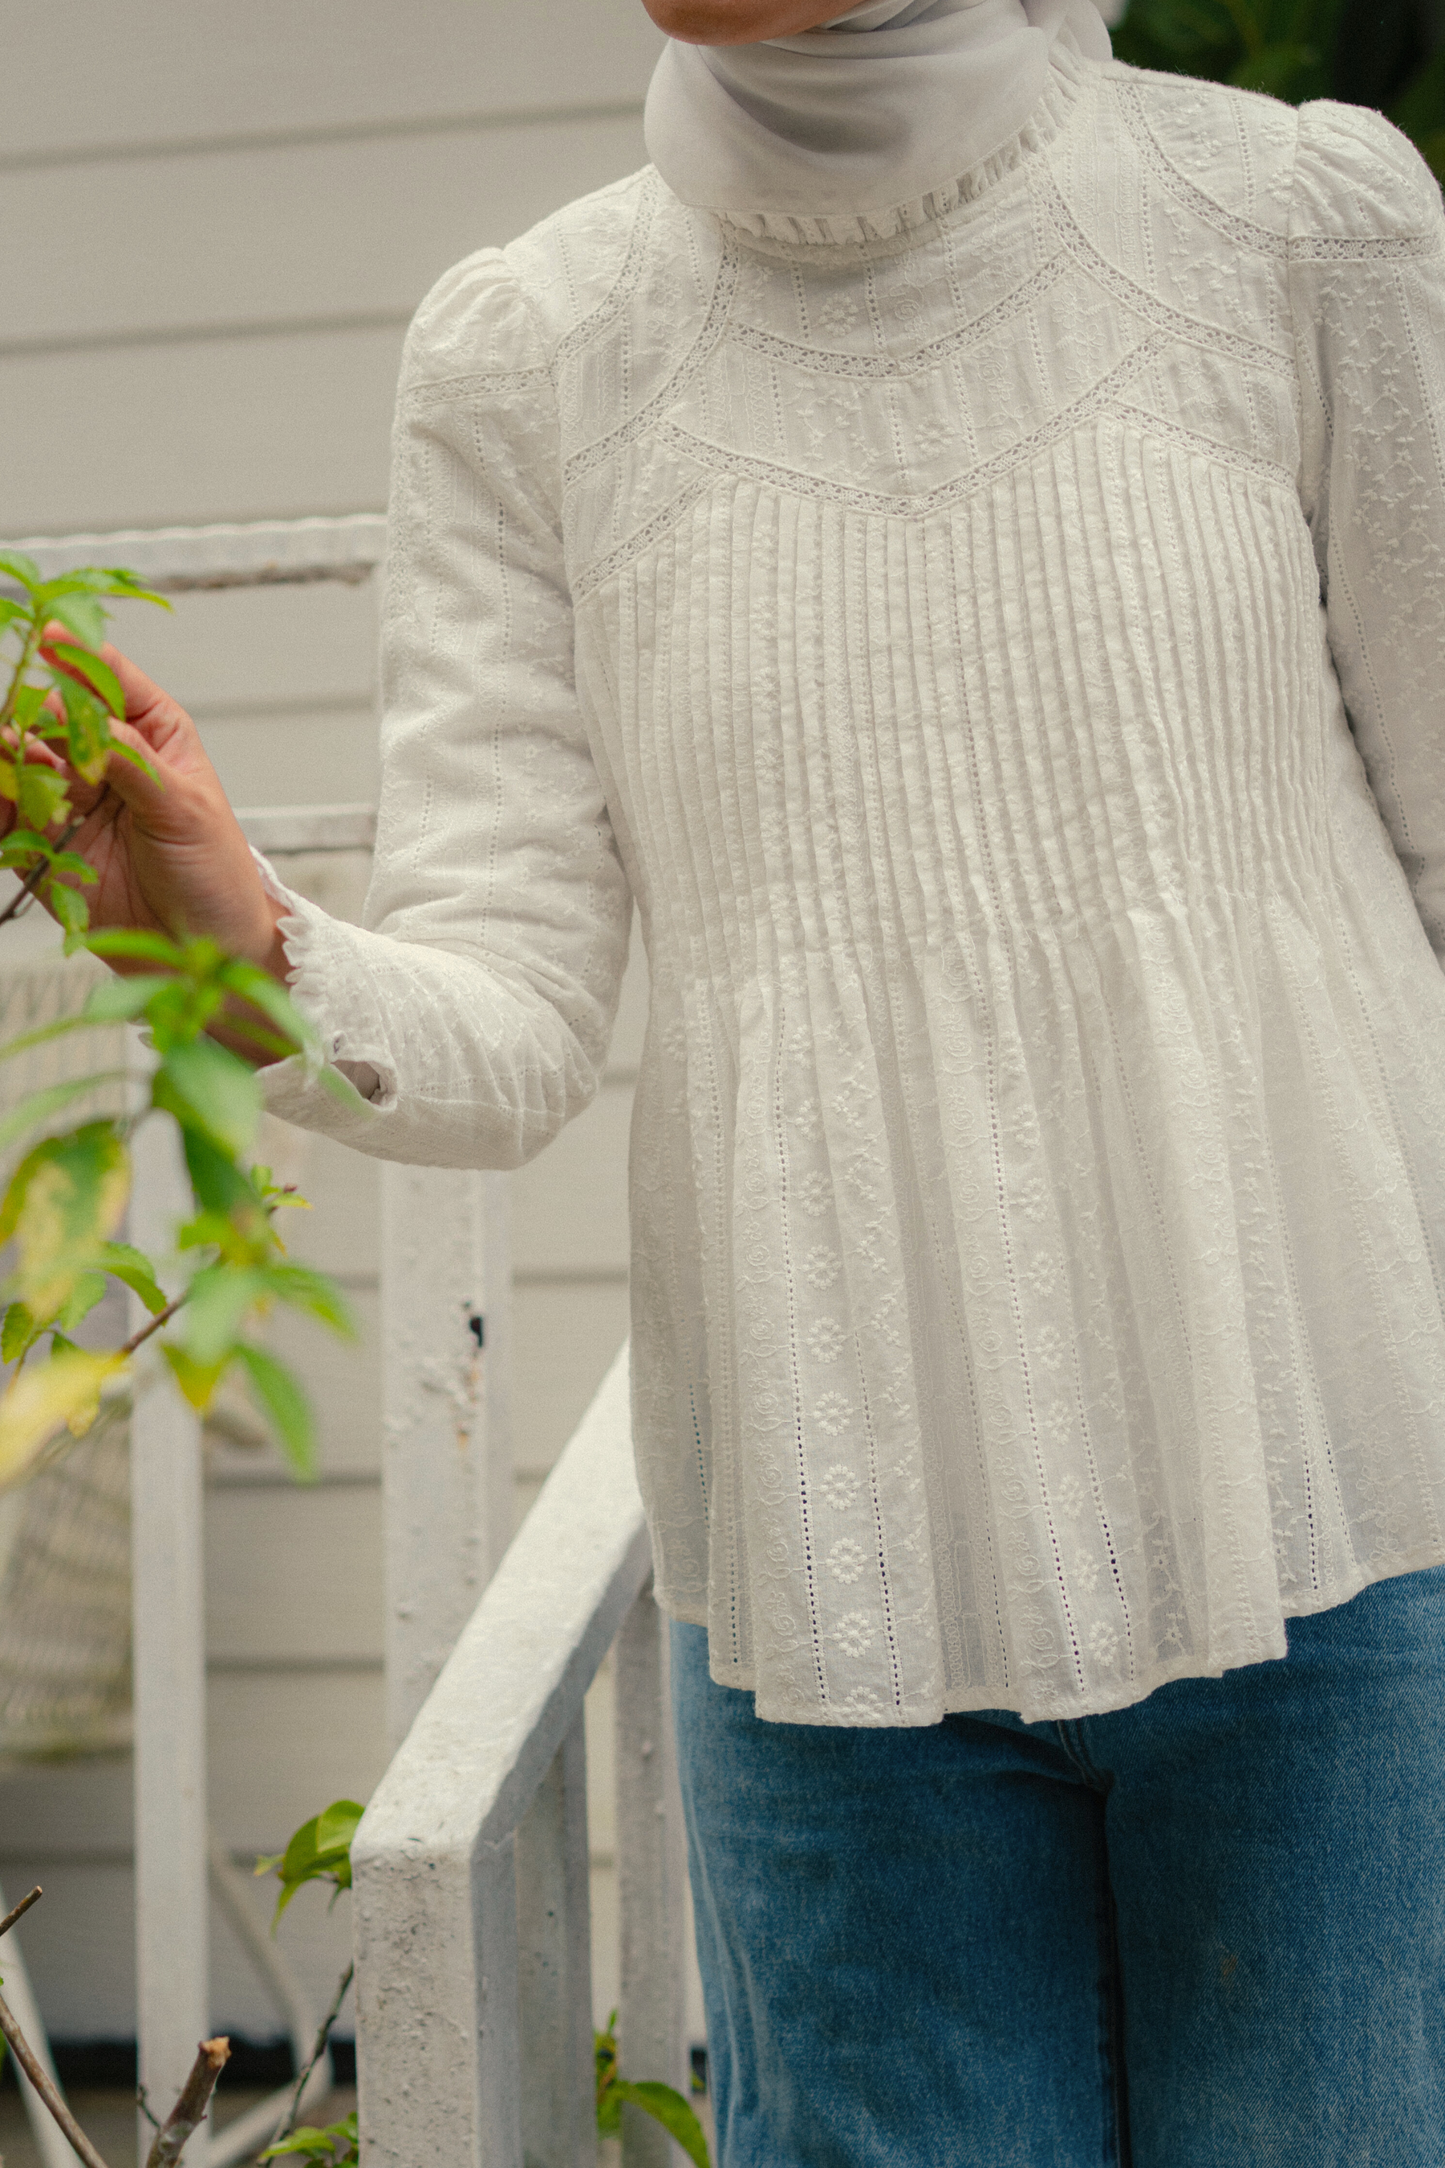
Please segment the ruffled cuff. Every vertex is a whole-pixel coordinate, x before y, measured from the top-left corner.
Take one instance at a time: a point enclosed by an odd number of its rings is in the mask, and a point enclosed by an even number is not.
[[[379,1046],[376,1022],[346,998],[355,981],[347,953],[349,928],[285,885],[267,859],[252,849],[267,894],[286,909],[279,926],[288,966],[288,992],[317,1037],[317,1054],[298,1054],[260,1069],[258,1076],[266,1108],[283,1119],[304,1121],[320,1090],[318,1071],[323,1064],[340,1072],[362,1100],[381,1112],[395,1104],[395,1090]]]

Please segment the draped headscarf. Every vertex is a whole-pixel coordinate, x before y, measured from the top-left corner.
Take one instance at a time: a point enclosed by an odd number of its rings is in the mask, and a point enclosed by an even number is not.
[[[1002,148],[1023,128],[1042,92],[1056,39],[1089,60],[1110,58],[1109,35],[1094,0],[867,0],[831,23],[799,35],[746,45],[707,47],[668,41],[652,78],[644,117],[648,152],[667,184],[689,205],[732,214],[775,213],[811,217],[882,212],[940,189]]]

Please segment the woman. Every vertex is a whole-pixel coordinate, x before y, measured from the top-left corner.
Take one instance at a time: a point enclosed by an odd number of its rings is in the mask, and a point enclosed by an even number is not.
[[[285,978],[369,1106],[339,1107],[298,1060],[267,1072],[275,1111],[401,1161],[511,1167],[541,1148],[596,1089],[637,903],[653,986],[632,1169],[635,1421],[661,1603],[672,1614],[678,1731],[723,2168],[1432,2163],[1444,2156],[1445,1262],[1445,378],[1441,200],[1417,154],[1374,113],[1307,107],[1117,66],[1090,0],[875,0],[838,19],[816,0],[648,0],[670,33],[647,106],[652,166],[444,277],[416,318],[399,396],[385,638],[385,779],[367,930],[337,925],[253,864],[187,719],[132,670],[130,730],[161,768],[162,790],[118,761],[94,825],[98,920],[201,927]]]

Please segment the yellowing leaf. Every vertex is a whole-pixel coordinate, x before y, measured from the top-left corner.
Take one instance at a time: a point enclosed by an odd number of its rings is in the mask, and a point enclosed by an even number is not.
[[[11,1287],[42,1323],[57,1313],[81,1273],[93,1268],[95,1249],[113,1234],[123,1214],[129,1189],[129,1156],[113,1124],[99,1121],[35,1147],[18,1168],[0,1215],[0,1239],[14,1231],[20,1259]]]
[[[198,1363],[181,1347],[173,1343],[164,1343],[161,1352],[187,1402],[199,1412],[205,1412],[231,1359],[229,1353],[216,1363]]]
[[[33,1361],[20,1370],[0,1398],[0,1488],[21,1478],[45,1445],[63,1425],[80,1437],[95,1419],[104,1381],[124,1366],[124,1358],[116,1354],[95,1354],[68,1348],[44,1361]]]

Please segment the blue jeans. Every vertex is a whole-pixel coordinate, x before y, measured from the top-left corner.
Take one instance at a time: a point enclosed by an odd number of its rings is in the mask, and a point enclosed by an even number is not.
[[[1440,2168],[1445,2161],[1445,1567],[1377,1583],[1340,1608],[1290,1622],[1288,1658],[1163,1687],[1136,1707],[1080,1720],[1029,1724],[1006,1712],[958,1714],[923,1730],[851,1730],[760,1723],[749,1695],[710,1682],[703,1628],[673,1626],[674,1702],[721,2168]]]

